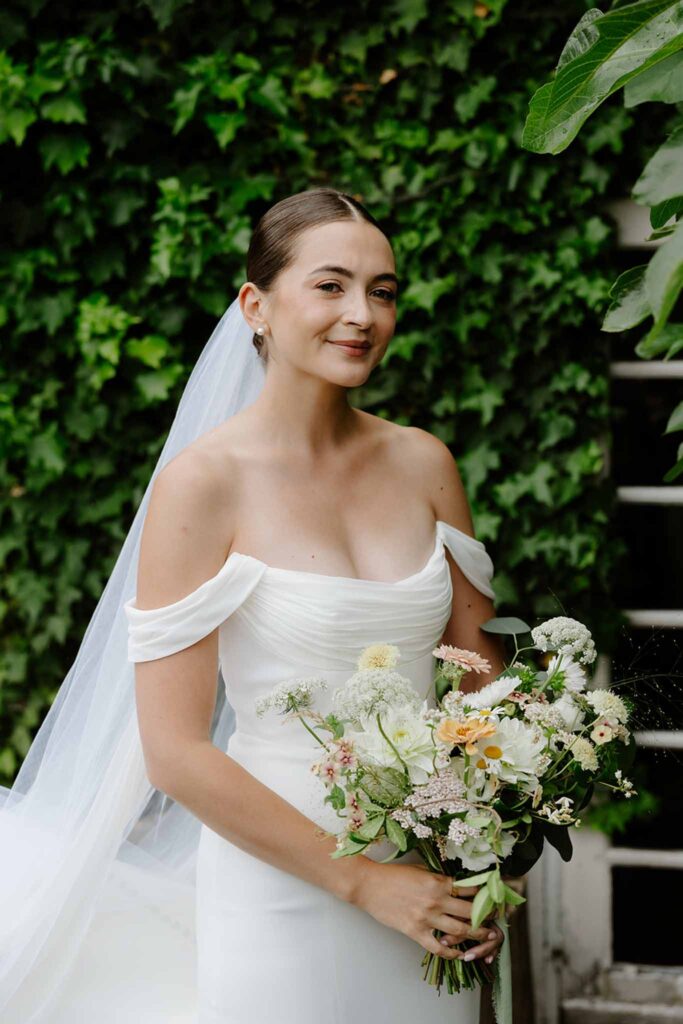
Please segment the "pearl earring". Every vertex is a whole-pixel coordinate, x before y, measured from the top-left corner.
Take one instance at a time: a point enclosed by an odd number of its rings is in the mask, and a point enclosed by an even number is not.
[[[256,333],[257,334],[261,336],[265,335],[264,334],[264,326],[263,328],[262,326],[257,328]]]

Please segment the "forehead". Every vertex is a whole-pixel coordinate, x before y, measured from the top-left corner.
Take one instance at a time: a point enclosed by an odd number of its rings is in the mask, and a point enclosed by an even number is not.
[[[387,239],[379,229],[366,221],[346,220],[310,227],[300,234],[297,240],[295,261],[298,272],[308,273],[323,263],[340,263],[352,270],[361,273],[365,272],[374,274],[395,269],[393,252]]]

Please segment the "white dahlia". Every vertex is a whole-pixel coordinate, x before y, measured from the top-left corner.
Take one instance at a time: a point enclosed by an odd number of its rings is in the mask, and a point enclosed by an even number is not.
[[[382,711],[380,715],[382,729],[387,738],[382,733],[374,714],[362,717],[359,731],[347,733],[346,737],[354,744],[354,749],[360,760],[402,770],[402,761],[406,763],[411,781],[415,784],[425,783],[431,774],[434,751],[432,731],[420,715],[410,706],[392,707]]]

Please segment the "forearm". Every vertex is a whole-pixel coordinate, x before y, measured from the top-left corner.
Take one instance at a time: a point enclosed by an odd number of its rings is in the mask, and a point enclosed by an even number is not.
[[[237,762],[208,741],[190,745],[183,756],[176,756],[173,768],[158,768],[153,784],[185,807],[210,828],[246,852],[325,889],[342,900],[355,902],[361,880],[373,866],[364,855],[334,859],[329,855],[337,848],[334,837],[321,837],[317,825],[271,789],[263,784]]]

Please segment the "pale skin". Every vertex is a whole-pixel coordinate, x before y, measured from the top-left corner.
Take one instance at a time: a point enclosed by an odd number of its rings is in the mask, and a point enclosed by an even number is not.
[[[232,550],[251,555],[271,566],[369,580],[396,581],[421,570],[433,550],[435,521],[440,518],[473,536],[471,513],[454,458],[441,440],[418,428],[400,426],[349,406],[347,389],[363,384],[384,355],[396,328],[396,287],[393,251],[384,235],[367,221],[341,221],[310,228],[297,238],[295,257],[266,294],[249,281],[238,292],[243,313],[253,330],[263,325],[269,356],[265,386],[255,402],[186,448],[156,476],[142,535],[136,597],[137,608],[157,608],[180,599],[218,572]],[[136,664],[136,703],[146,768],[151,783],[187,808],[206,825],[248,853],[323,888],[411,938],[425,950],[449,959],[465,955],[454,946],[470,937],[480,941],[467,956],[492,961],[504,938],[495,923],[471,928],[471,887],[451,895],[451,878],[410,863],[381,864],[363,855],[333,860],[334,838],[320,838],[310,820],[211,742],[210,725],[216,697],[218,629],[191,646],[167,657]],[[478,651],[492,663],[490,673],[465,676],[464,689],[478,689],[505,667],[501,642],[479,626],[495,614],[493,603],[470,583],[447,552],[453,587],[452,614],[440,642]],[[332,342],[369,340],[371,348],[358,358]],[[329,265],[346,268],[350,275],[316,269]],[[447,933],[441,942],[432,934],[435,928]]]

